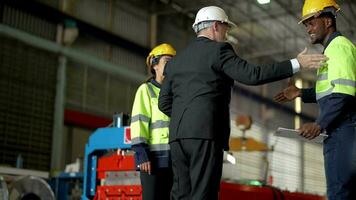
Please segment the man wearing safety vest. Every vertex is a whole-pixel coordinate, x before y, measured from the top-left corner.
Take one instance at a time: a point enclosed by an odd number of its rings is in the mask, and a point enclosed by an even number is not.
[[[132,110],[131,126],[132,148],[135,153],[135,161],[137,166],[140,170],[140,177],[143,190],[143,200],[166,200],[170,198],[170,193],[173,182],[173,175],[171,169],[171,165],[168,140],[169,128],[169,122],[170,118],[158,109],[158,98],[162,81],[164,80],[163,72],[165,65],[176,53],[175,49],[170,44],[161,44],[152,49],[147,58],[146,63],[152,75],[152,77],[142,84],[137,90]]]
[[[274,97],[277,102],[283,102],[290,101],[300,96],[305,103],[317,102],[321,111],[315,123],[304,123],[300,128],[300,134],[306,138],[311,139],[317,136],[322,132],[326,132],[328,136],[324,141],[324,159],[327,184],[327,195],[329,200],[356,200],[356,180],[356,100],[355,96],[356,88],[356,49],[354,44],[340,33],[336,31],[336,14],[340,9],[339,5],[333,0],[306,0],[303,7],[302,20],[299,22],[304,24],[309,35],[312,44],[321,44],[324,48],[324,53],[329,59],[324,67],[318,68],[317,75],[316,87],[307,89],[299,89],[292,84]]]

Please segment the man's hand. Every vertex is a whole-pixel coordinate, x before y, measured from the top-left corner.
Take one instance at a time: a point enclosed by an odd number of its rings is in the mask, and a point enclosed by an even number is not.
[[[297,88],[294,84],[293,82],[289,81],[288,83],[288,87],[284,89],[276,95],[274,96],[273,100],[277,102],[278,103],[283,103],[294,100],[296,98],[301,96],[301,89]]]
[[[307,48],[305,48],[302,52],[298,54],[297,59],[302,69],[303,68],[316,69],[324,65],[325,65],[325,63],[328,59],[325,55],[321,54],[306,54],[307,50]]]
[[[310,140],[318,136],[321,132],[321,128],[318,124],[314,123],[304,123],[299,129],[300,135]]]
[[[146,162],[145,162],[139,165],[140,171],[145,172],[149,174],[151,174],[151,165],[150,161]]]

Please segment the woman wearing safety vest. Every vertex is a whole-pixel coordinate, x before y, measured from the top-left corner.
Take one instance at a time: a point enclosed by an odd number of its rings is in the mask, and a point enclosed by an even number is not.
[[[138,88],[135,98],[132,111],[131,126],[132,148],[135,153],[135,159],[136,165],[140,170],[140,177],[143,190],[143,200],[165,200],[170,199],[170,193],[173,181],[173,174],[172,174],[168,139],[169,129],[169,117],[162,113],[158,108],[158,100],[161,84],[164,78],[163,73],[165,65],[176,53],[175,49],[170,44],[161,44],[152,49],[147,58],[146,63],[153,76],[149,79]]]

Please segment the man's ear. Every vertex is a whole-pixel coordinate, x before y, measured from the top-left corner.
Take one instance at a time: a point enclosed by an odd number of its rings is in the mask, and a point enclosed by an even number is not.
[[[329,28],[332,26],[332,19],[330,18],[325,18],[324,21],[326,27]]]
[[[213,29],[215,32],[218,31],[218,22],[216,21],[212,23],[214,24],[212,25]]]

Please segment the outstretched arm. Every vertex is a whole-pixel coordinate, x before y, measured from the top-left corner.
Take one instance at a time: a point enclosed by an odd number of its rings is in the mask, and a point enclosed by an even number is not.
[[[293,82],[289,81],[288,83],[288,87],[287,87],[280,92],[276,95],[275,95],[273,99],[278,103],[283,103],[291,101],[298,97],[301,97],[303,102],[306,103],[316,103],[316,101],[315,88],[311,88],[301,89],[296,87]]]
[[[292,81],[289,81],[288,83],[288,87],[284,89],[276,95],[275,95],[273,99],[278,103],[283,103],[291,101],[295,99],[296,98],[301,96],[301,89],[297,88]]]
[[[297,59],[302,69],[317,69],[324,65],[325,65],[325,63],[328,59],[325,55],[321,54],[307,54],[307,49],[306,47],[303,51],[298,54],[296,59]]]
[[[316,68],[320,67],[322,62],[327,59],[324,55],[320,54],[305,54],[306,50],[299,54],[296,61],[288,60],[271,64],[258,65],[250,64],[245,60],[236,55],[231,45],[227,43],[221,43],[219,47],[218,58],[220,62],[216,64],[216,70],[223,71],[226,75],[235,80],[248,85],[259,85],[279,80],[290,77],[301,68]]]

